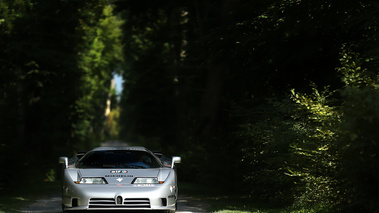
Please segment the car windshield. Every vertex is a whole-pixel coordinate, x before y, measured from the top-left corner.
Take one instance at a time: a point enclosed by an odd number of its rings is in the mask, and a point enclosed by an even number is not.
[[[130,150],[100,150],[98,151],[93,151],[87,154],[78,161],[76,165],[77,168],[134,168],[138,169],[151,168],[158,168],[162,166],[150,153],[142,151]]]

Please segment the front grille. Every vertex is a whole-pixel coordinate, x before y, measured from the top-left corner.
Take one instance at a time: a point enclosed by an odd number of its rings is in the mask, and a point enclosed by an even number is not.
[[[124,199],[124,206],[126,206],[128,208],[150,208],[150,202],[148,198],[128,198]]]
[[[89,208],[111,208],[115,206],[116,204],[114,198],[91,198],[89,202]]]
[[[89,208],[106,208],[104,209],[111,208],[131,208],[129,209],[138,208],[150,208],[150,200],[147,198],[125,198],[123,203],[121,204],[116,204],[116,202],[114,198],[91,198],[89,202]]]

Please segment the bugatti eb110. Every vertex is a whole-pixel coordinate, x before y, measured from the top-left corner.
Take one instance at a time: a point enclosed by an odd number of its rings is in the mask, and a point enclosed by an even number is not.
[[[169,212],[175,212],[178,194],[177,177],[175,168],[175,164],[181,162],[181,158],[176,156],[171,158],[171,162],[161,160],[162,154],[158,155],[143,147],[127,147],[98,147],[84,154],[80,152],[75,158],[60,157],[59,162],[63,164],[62,200],[62,205],[63,211],[80,210],[100,210],[104,211],[113,210],[130,210],[134,211],[138,210],[161,210]]]

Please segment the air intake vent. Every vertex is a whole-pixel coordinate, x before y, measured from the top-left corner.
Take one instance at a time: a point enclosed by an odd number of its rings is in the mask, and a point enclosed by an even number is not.
[[[112,198],[91,198],[89,204],[89,208],[111,208],[115,206],[115,200]]]
[[[127,198],[125,199],[124,200],[124,206],[128,208],[150,208],[150,202],[148,198]]]
[[[162,204],[162,206],[167,206],[167,199],[165,198],[161,198]]]
[[[77,207],[78,205],[78,198],[73,198],[72,201],[72,207]]]
[[[147,198],[125,198],[123,201],[121,196],[118,196],[116,199],[112,198],[91,198],[89,204],[89,208],[106,209],[110,209],[114,208],[119,209],[135,209],[150,208],[150,200]]]

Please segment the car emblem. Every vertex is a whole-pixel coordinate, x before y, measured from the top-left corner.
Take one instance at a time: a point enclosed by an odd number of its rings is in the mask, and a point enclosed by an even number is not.
[[[116,179],[118,182],[120,182],[124,179],[123,178],[120,178]]]
[[[110,170],[110,173],[114,173],[112,174],[117,173],[128,173],[128,171],[126,170]]]

